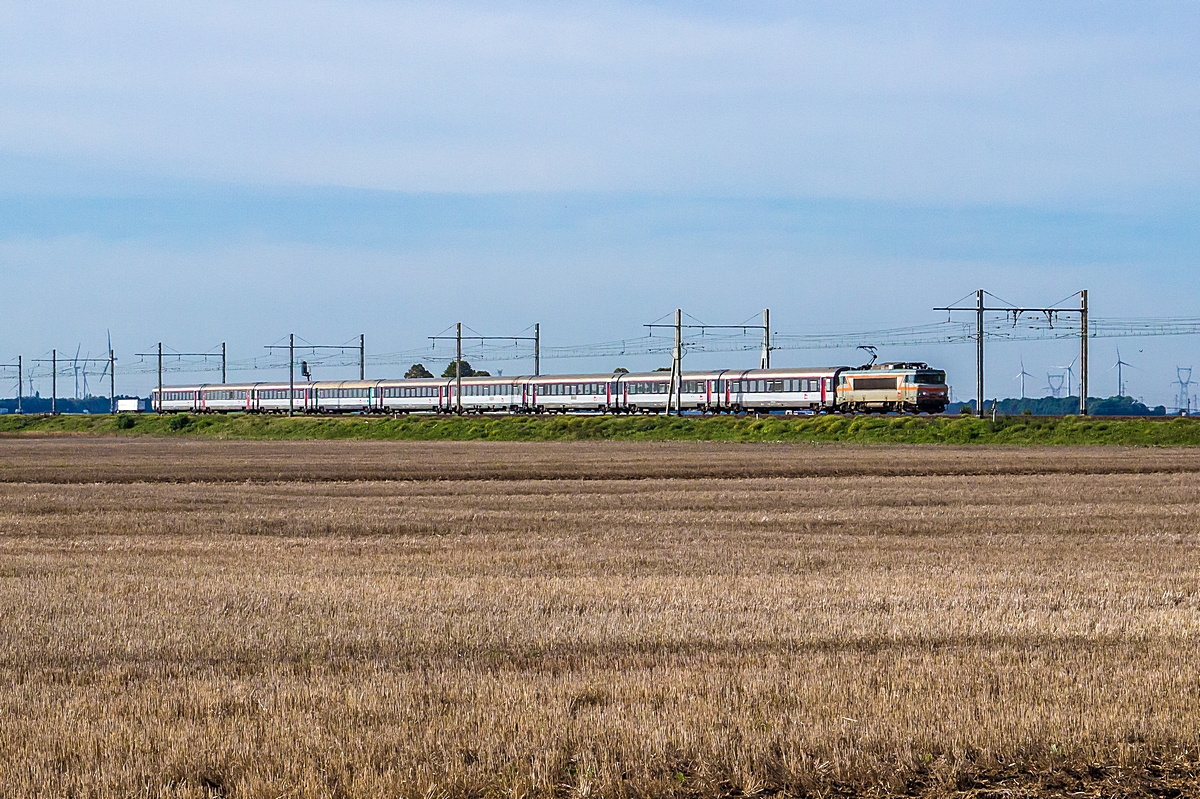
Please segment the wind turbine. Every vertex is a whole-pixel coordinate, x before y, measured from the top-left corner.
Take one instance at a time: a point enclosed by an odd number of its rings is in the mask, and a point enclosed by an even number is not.
[[[1118,345],[1116,348],[1117,361],[1110,369],[1116,368],[1118,372],[1118,396],[1121,397],[1125,396],[1125,385],[1123,381],[1123,375],[1122,366],[1134,366],[1122,360]]]
[[[1021,366],[1021,371],[1013,378],[1021,380],[1021,399],[1026,399],[1025,380],[1026,377],[1033,377],[1033,375],[1027,372],[1023,364],[1023,357],[1020,364]]]
[[[1072,396],[1072,386],[1073,370],[1075,365],[1078,360],[1078,356],[1076,356],[1068,366],[1057,367],[1064,370],[1066,374],[1067,390],[1067,397]]]
[[[75,399],[79,399],[79,353],[81,349],[81,343],[77,345],[77,351],[72,361],[75,383]]]

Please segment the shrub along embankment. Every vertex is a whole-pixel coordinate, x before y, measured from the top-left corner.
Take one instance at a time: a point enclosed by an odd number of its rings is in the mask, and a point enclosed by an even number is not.
[[[412,416],[397,418],[228,416],[84,415],[80,416],[0,416],[0,434],[97,434],[143,436],[194,436],[227,439],[301,440],[305,439],[559,441],[600,440],[697,440],[757,442],[790,441],[878,443],[1185,446],[1200,445],[1200,419],[1173,418],[1164,420],[1067,417],[1055,418],[1015,416],[995,420],[961,417],[820,416],[814,417],[676,417],[659,416],[445,417]]]

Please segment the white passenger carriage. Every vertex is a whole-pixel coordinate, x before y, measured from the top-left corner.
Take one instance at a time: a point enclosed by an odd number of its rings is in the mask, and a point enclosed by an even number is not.
[[[445,379],[424,378],[387,381],[380,382],[382,410],[390,412],[438,412],[446,406],[447,383]]]
[[[816,369],[784,369],[756,370],[726,374],[724,381],[724,407],[736,411],[771,411],[775,410],[812,411],[832,410],[835,405],[835,387],[840,368],[820,368]]]

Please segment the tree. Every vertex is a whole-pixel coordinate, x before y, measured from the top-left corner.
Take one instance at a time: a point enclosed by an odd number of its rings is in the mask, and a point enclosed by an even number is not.
[[[629,370],[623,367],[618,367],[614,370],[614,374],[628,374]]]
[[[421,363],[417,363],[412,365],[404,375],[405,379],[412,379],[431,378],[435,376]]]
[[[471,377],[477,374],[466,360],[461,360],[461,377]],[[443,378],[452,378],[456,376],[455,362],[451,361],[442,375]]]

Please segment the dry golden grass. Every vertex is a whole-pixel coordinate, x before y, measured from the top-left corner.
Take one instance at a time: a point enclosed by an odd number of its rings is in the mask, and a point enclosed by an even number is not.
[[[524,442],[258,441],[52,436],[0,436],[0,482],[241,482],[246,481],[576,479],[798,477],[864,475],[1110,474],[1160,472],[1200,472],[1200,448],[1174,449],[1103,447],[1017,447],[727,443],[717,442]]]
[[[1200,458],[1191,452],[666,445],[246,444],[45,439],[0,441],[0,792],[4,796],[710,796],[765,793],[962,796],[1195,794],[1200,791]],[[257,460],[268,465],[273,481],[246,482]]]

